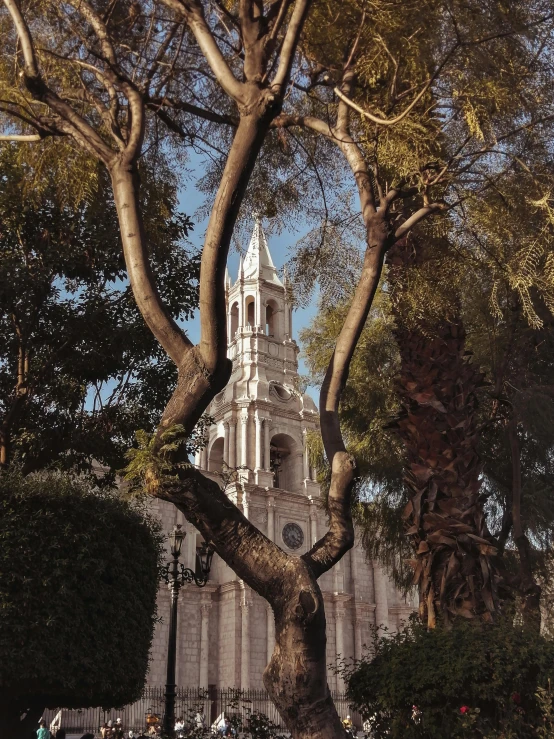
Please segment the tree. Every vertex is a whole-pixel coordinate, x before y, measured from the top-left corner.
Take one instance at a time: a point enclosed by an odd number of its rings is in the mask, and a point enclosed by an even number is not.
[[[25,207],[20,206],[26,184],[36,179],[36,167],[18,159],[19,152],[11,145],[0,151],[2,225],[0,235],[0,325],[4,340],[0,352],[0,463],[6,467],[15,456],[27,471],[55,465],[90,473],[94,460],[104,467],[103,482],[112,482],[115,471],[124,467],[124,455],[137,428],[152,430],[169,396],[169,388],[176,371],[143,323],[129,289],[122,284],[125,268],[121,253],[117,216],[105,173],[93,162],[88,163],[93,173],[86,199],[70,202],[57,191],[57,180],[68,175],[52,169],[41,173],[41,190],[25,197]],[[188,319],[197,303],[198,258],[184,248],[191,221],[175,212],[175,189],[168,172],[162,184],[160,171],[155,179],[146,162],[142,167],[144,207],[148,215],[151,255],[166,302],[175,318]]]
[[[503,563],[492,570],[502,586],[501,598],[522,598],[522,614],[528,625],[540,623],[540,582],[549,583],[550,540],[554,520],[549,491],[553,480],[551,445],[552,416],[550,392],[551,318],[539,292],[535,293],[535,306],[545,325],[531,327],[516,294],[504,277],[491,278],[490,264],[491,250],[470,252],[470,257],[443,240],[431,241],[428,233],[420,235],[428,244],[424,250],[412,243],[390,251],[387,300],[380,303],[380,315],[366,329],[354,361],[351,384],[341,411],[349,447],[357,450],[361,477],[358,519],[369,556],[381,558],[406,588],[410,583],[401,563],[411,558],[404,535],[406,527],[419,553],[415,564],[418,579],[427,571],[424,562],[433,551],[433,562],[424,583],[438,577],[434,610],[427,614],[428,587],[420,588],[422,616],[438,614],[449,623],[456,605],[447,601],[449,577],[441,590],[440,553],[448,557],[454,551],[441,538],[457,539],[468,523],[467,513],[475,514],[475,507],[465,505],[462,489],[479,491],[484,518],[479,521],[487,542],[495,546]],[[315,377],[330,353],[336,314],[345,308],[328,308],[302,336]],[[520,522],[520,542],[512,533],[514,510],[514,468],[521,467],[516,515]],[[414,507],[405,495],[414,495],[424,528],[414,525]],[[463,394],[453,389],[452,377],[471,383]],[[436,504],[451,484],[455,487],[456,499]],[[395,446],[395,428],[405,441],[405,454]],[[514,214],[505,213],[489,221],[506,225]],[[453,505],[460,514],[459,522],[442,509]],[[468,542],[455,546],[464,560]],[[484,612],[473,604],[463,616]],[[444,415],[444,409],[455,400],[456,409]],[[450,422],[459,428],[438,434]],[[514,451],[514,417],[517,421],[517,446]],[[517,249],[522,248],[523,234],[519,234]],[[491,296],[499,306],[491,312]],[[446,481],[440,464],[448,466]],[[450,577],[460,576],[454,567]],[[402,514],[408,512],[405,527]],[[406,467],[403,481],[402,458]]]
[[[113,495],[100,493],[84,483],[57,473],[39,473],[23,477],[14,470],[0,474],[0,539],[2,550],[0,569],[0,698],[2,735],[23,739],[32,731],[45,707],[118,706],[139,699],[143,688],[154,629],[161,539],[159,530],[138,508]]]
[[[323,383],[320,401],[322,438],[331,471],[328,499],[329,531],[300,559],[289,557],[261,534],[228,500],[219,487],[191,468],[177,465],[172,479],[160,479],[154,459],[143,471],[148,491],[176,504],[240,577],[270,603],[276,616],[276,648],[263,677],[266,686],[294,737],[341,736],[343,732],[325,681],[325,614],[317,578],[337,562],[353,544],[351,504],[356,462],[346,451],[337,412],[353,354],[377,289],[386,250],[422,220],[449,207],[440,199],[451,163],[464,175],[481,162],[480,185],[491,178],[488,153],[477,143],[467,155],[472,166],[461,167],[453,150],[436,172],[424,163],[415,173],[415,185],[386,183],[374,169],[375,149],[352,114],[352,95],[361,90],[361,101],[374,100],[371,81],[358,72],[369,59],[359,55],[373,29],[363,4],[350,3],[339,24],[330,4],[285,0],[265,4],[257,0],[206,5],[196,0],[164,0],[140,3],[115,2],[106,13],[94,1],[72,0],[62,7],[50,1],[22,8],[16,0],[4,0],[9,45],[4,110],[10,122],[5,138],[34,142],[53,136],[66,137],[104,164],[111,178],[128,274],[135,299],[147,325],[178,369],[177,385],[162,415],[152,452],[155,458],[167,430],[188,436],[211,400],[228,380],[231,368],[227,356],[224,278],[228,249],[249,183],[255,192],[268,170],[283,162],[289,139],[296,142],[294,166],[301,150],[321,185],[320,164],[331,173],[339,161],[357,187],[364,253],[356,288]],[[215,194],[205,238],[200,273],[201,343],[194,347],[173,320],[158,292],[147,251],[136,168],[146,139],[155,146],[162,124],[188,145],[200,137],[216,145],[220,154],[208,179]],[[550,18],[537,4],[516,26],[492,5],[476,37],[474,16],[481,6],[460,9],[464,28],[441,7],[434,8],[455,44],[454,50],[431,49],[392,106],[413,96],[401,120],[421,101],[457,49],[470,56],[476,49],[489,60],[499,87],[518,78],[502,65],[516,46],[524,59],[536,58],[537,46],[527,31]],[[522,107],[515,106],[511,104],[496,117],[507,128],[516,120],[520,131],[535,127],[534,117],[521,128]],[[439,56],[438,65],[416,95],[422,73],[427,78],[429,59]],[[317,160],[312,155],[311,136],[318,141]],[[313,92],[321,82],[324,95],[320,100]],[[259,154],[267,141],[265,161]]]

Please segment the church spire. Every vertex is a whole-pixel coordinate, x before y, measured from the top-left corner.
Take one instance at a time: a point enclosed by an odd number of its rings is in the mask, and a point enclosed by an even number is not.
[[[266,237],[262,227],[261,220],[259,213],[254,213],[254,226],[248,249],[244,261],[244,277],[246,280],[257,279],[262,279],[279,286],[283,286],[277,275],[277,271],[273,262],[270,254]]]

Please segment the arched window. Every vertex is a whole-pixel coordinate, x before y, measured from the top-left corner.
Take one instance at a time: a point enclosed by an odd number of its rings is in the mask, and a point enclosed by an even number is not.
[[[245,306],[246,310],[246,325],[250,325],[252,328],[255,324],[255,300],[253,296],[251,296],[246,298]]]
[[[208,471],[213,472],[221,472],[223,469],[223,462],[224,440],[222,436],[221,438],[216,439],[212,445],[209,454],[208,467]]]
[[[273,473],[273,481],[274,487],[293,492],[295,492],[299,483],[301,472],[301,457],[297,453],[297,446],[293,438],[285,434],[277,434],[271,439],[270,450],[270,467]]]
[[[231,319],[230,326],[230,332],[229,341],[233,341],[235,337],[236,332],[239,326],[239,307],[236,301],[231,308],[230,315]]]
[[[267,336],[274,337],[276,336],[275,317],[276,319],[274,308],[272,304],[268,303],[266,307],[266,325],[265,327]]]

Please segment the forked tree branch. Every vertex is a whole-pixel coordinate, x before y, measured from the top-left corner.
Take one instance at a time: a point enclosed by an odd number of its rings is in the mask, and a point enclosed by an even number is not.
[[[222,53],[205,19],[202,4],[194,0],[160,0],[165,5],[172,10],[188,24],[205,58],[222,89],[236,102],[240,104],[244,102],[244,85],[237,80]]]
[[[311,4],[311,0],[296,0],[292,15],[285,36],[280,55],[279,64],[274,78],[271,84],[272,90],[279,95],[283,95],[289,82],[294,58],[298,45],[307,13]]]

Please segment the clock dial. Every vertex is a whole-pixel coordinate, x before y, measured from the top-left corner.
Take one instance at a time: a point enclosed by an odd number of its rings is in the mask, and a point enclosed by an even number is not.
[[[287,547],[293,550],[300,548],[302,546],[304,539],[304,534],[302,529],[297,523],[287,523],[283,529],[282,536],[283,540]]]

